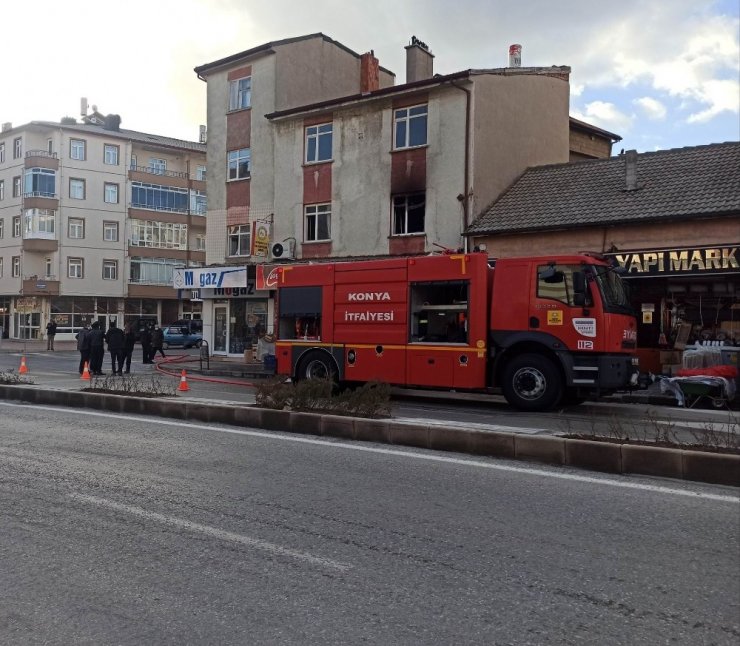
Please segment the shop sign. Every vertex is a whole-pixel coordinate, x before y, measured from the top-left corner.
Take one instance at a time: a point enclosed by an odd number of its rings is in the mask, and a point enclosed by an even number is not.
[[[272,290],[277,288],[281,273],[283,271],[284,267],[277,265],[269,265],[264,264],[256,266],[256,290]]]
[[[253,224],[252,241],[252,248],[251,252],[253,256],[258,257],[265,258],[268,256],[270,244],[270,233],[269,222],[262,220],[264,221],[255,221]]]
[[[213,298],[234,298],[254,295],[254,281],[249,281],[247,287],[230,287],[214,289],[212,295]]]
[[[230,266],[227,267],[175,269],[173,273],[173,286],[178,289],[242,287],[247,285],[247,266]]]
[[[692,248],[665,250],[649,250],[629,251],[605,254],[606,257],[614,259],[619,265],[627,269],[626,277],[641,276],[695,275],[717,273],[731,273],[740,271],[740,255],[738,251],[740,244],[735,245],[700,248]]]
[[[38,306],[36,297],[17,297],[16,300],[16,310],[23,312],[32,312],[38,309]]]

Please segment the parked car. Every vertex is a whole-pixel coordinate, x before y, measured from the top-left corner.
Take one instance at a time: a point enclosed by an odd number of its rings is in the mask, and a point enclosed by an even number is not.
[[[192,347],[200,348],[202,344],[202,334],[190,331],[186,326],[174,325],[170,325],[163,330],[164,341],[163,342],[163,348],[166,349],[172,346],[181,346],[185,349]]]
[[[203,321],[200,319],[179,319],[169,324],[171,326],[179,326],[187,329],[191,333],[198,333],[202,334],[203,328]]]

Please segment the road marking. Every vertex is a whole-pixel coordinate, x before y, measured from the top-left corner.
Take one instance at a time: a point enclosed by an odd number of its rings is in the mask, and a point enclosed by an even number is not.
[[[715,494],[625,481],[608,477],[599,478],[568,473],[561,473],[538,468],[522,467],[457,458],[433,454],[419,453],[408,450],[388,449],[364,446],[354,443],[348,443],[337,440],[330,441],[282,434],[278,432],[258,431],[251,431],[171,420],[91,411],[75,410],[73,415],[85,415],[110,418],[118,420],[122,419],[139,422],[199,430],[205,430],[223,433],[322,446],[338,449],[350,450],[402,457],[427,461],[461,465],[529,475],[533,475],[558,479],[666,494],[740,504],[740,497],[728,495]],[[0,402],[1,406],[58,412],[69,411],[65,408]]]
[[[187,520],[150,511],[137,507],[88,495],[76,493],[70,493],[69,497],[75,500],[111,509],[152,521],[174,526],[193,532],[201,533],[217,539],[236,543],[261,550],[273,555],[294,558],[308,563],[341,571],[352,569],[350,565],[287,548],[259,539],[223,530],[210,526],[197,523]]]

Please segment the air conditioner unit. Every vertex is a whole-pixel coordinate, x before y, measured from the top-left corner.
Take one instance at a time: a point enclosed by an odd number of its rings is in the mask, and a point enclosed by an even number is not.
[[[286,241],[274,243],[271,248],[271,254],[274,259],[286,260],[290,260],[294,259],[294,242],[291,240],[284,240]]]

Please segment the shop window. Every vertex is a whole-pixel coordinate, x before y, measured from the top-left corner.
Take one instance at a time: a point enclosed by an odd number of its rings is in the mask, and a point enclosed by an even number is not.
[[[434,282],[412,283],[410,288],[411,342],[450,343],[468,343],[468,313],[469,281],[432,281]]]
[[[280,291],[279,312],[279,338],[284,339],[309,340],[320,340],[321,333],[322,293],[322,287],[298,287],[296,288],[285,288]]]

